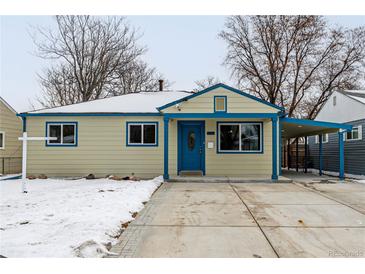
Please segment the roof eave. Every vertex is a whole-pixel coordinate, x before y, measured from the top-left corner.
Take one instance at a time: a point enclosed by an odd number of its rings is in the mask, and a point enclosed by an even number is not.
[[[322,127],[330,128],[334,128],[346,130],[352,130],[352,125],[340,123],[327,122],[323,121],[310,120],[293,118],[286,117],[281,119],[281,122],[291,123],[301,125],[308,125]]]
[[[268,102],[249,94],[242,91],[229,86],[222,83],[218,83],[218,84],[212,86],[193,94],[174,101],[164,105],[157,108],[160,111],[167,108],[182,102],[187,101],[195,97],[199,96],[217,88],[221,87],[244,96],[257,101],[264,104],[283,112],[285,109],[274,104]]]
[[[163,114],[156,112],[150,112],[140,113],[142,112],[134,113],[130,112],[126,113],[126,112],[122,113],[118,112],[88,112],[82,113],[78,112],[60,113],[28,113],[24,112],[26,113],[21,113],[16,115],[22,117],[43,116],[160,116]]]

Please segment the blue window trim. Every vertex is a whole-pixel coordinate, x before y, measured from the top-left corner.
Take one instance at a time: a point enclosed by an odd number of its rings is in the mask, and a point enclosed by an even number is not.
[[[177,172],[178,175],[181,170],[182,158],[182,137],[181,139],[182,133],[182,126],[185,125],[200,125],[201,127],[202,150],[201,163],[203,175],[207,174],[206,173],[206,168],[205,157],[206,159],[205,146],[206,143],[205,138],[205,120],[179,120],[181,121],[177,121],[178,129],[178,155]]]
[[[216,128],[216,153],[219,154],[263,154],[264,152],[264,129],[263,122],[261,121],[217,121]],[[261,146],[261,150],[259,151],[221,151],[219,150],[220,142],[219,140],[220,136],[219,125],[222,124],[233,124],[231,123],[248,124],[252,124],[252,123],[261,125],[261,134],[260,138]]]
[[[158,134],[159,122],[155,121],[127,121],[126,124],[126,146],[129,147],[157,147],[158,145]],[[155,125],[156,128],[155,133],[155,137],[156,143],[154,144],[130,144],[129,141],[129,125],[132,124],[142,124]]]
[[[215,89],[219,88],[223,88],[254,100],[264,104],[282,111],[284,111],[284,108],[278,106],[261,99],[237,89],[234,88],[221,83],[217,84],[203,90],[193,94],[174,101],[157,108],[160,111],[164,109],[179,103],[182,102],[187,101],[197,96],[199,96]]]
[[[46,147],[77,147],[78,145],[78,122],[74,121],[47,121],[45,125],[45,136],[48,137],[49,137],[48,132],[48,127],[53,124],[56,125],[71,125],[69,124],[75,125],[75,143],[73,144],[56,144],[48,143],[46,139],[45,143]]]
[[[217,95],[218,96],[214,96],[214,112],[217,113],[226,113],[227,111],[227,96]],[[224,110],[216,110],[216,99],[220,99],[218,98],[223,98],[224,100],[224,106],[225,104]]]

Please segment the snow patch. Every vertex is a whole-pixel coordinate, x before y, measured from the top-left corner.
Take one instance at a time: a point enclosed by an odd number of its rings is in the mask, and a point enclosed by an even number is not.
[[[190,92],[182,91],[161,91],[159,92],[140,92],[100,99],[53,108],[31,111],[28,113],[159,113],[156,107],[159,107],[192,94]]]
[[[0,247],[0,255],[8,257],[73,257],[77,256],[88,257],[100,257],[108,253],[107,244],[113,244],[117,242],[117,236],[121,234],[122,224],[133,220],[133,213],[140,211],[153,193],[163,181],[162,175],[152,180],[136,181],[117,181],[106,179],[87,180],[83,179],[76,180],[46,179],[27,180],[29,193],[25,194],[21,193],[21,180],[8,180],[0,182],[0,236],[1,240]]]
[[[0,181],[5,180],[7,180],[21,176],[21,174],[6,174],[4,175],[0,174]]]

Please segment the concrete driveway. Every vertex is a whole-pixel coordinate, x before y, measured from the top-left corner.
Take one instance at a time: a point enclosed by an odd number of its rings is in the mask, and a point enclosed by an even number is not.
[[[244,183],[240,184],[218,183],[164,183],[147,205],[121,236],[120,241],[111,251],[118,253],[120,257],[365,257],[365,185],[348,183],[344,184],[302,184]]]

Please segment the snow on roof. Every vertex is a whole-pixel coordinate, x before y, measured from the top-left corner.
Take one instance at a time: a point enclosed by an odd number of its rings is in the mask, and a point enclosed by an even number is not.
[[[345,94],[351,98],[356,100],[360,102],[365,104],[365,90],[347,90],[343,92]]]
[[[350,97],[359,101],[365,104],[365,98],[354,96],[349,95]]]
[[[158,92],[141,92],[128,94],[85,102],[59,107],[38,110],[27,112],[30,113],[158,113],[157,107],[161,106],[184,97],[191,95],[191,93],[186,91],[160,91]]]

